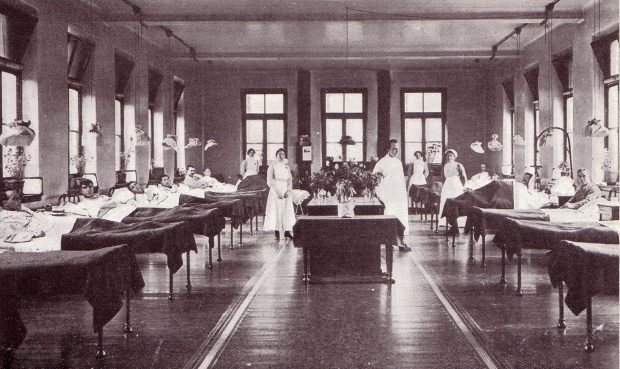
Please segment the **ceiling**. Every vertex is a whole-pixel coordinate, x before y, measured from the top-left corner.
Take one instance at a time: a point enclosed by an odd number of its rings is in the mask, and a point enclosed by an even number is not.
[[[188,44],[195,48],[198,60],[207,66],[222,67],[319,67],[356,66],[397,68],[402,67],[447,65],[478,65],[489,60],[493,46],[523,23],[528,23],[522,34],[523,46],[539,37],[545,29],[538,24],[544,19],[544,9],[549,0],[406,0],[360,0],[356,1],[324,0],[127,0],[141,8],[143,22],[149,27],[143,32],[146,38],[166,49],[168,44],[166,35],[158,25],[167,27]],[[137,17],[125,0],[94,0],[94,4],[107,22],[137,30]],[[555,5],[553,25],[582,22],[584,0],[563,0]],[[498,48],[497,58],[513,57],[517,48],[514,36]],[[171,55],[180,60],[191,59],[187,48],[173,40],[170,44]]]

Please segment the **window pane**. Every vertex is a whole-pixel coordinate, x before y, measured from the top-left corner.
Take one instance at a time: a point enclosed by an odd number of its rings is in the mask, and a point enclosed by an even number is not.
[[[284,143],[284,124],[283,120],[267,120],[267,143]]]
[[[346,119],[346,135],[350,136],[357,142],[363,142],[364,137],[363,136],[363,119]]]
[[[69,129],[75,131],[79,131],[79,93],[77,90],[69,88]]]
[[[121,103],[119,100],[115,100],[115,134],[119,136],[122,132],[121,131]]]
[[[69,132],[69,158],[74,157],[72,156],[78,155],[79,151],[79,137],[78,133],[73,132]],[[69,160],[69,167],[70,173],[77,173],[77,169],[71,162],[71,160]]]
[[[433,141],[427,141],[426,144],[426,148],[425,152],[427,153],[427,161],[430,163],[435,164],[441,164],[442,160],[443,147],[441,143],[441,141],[431,142]],[[429,154],[428,154],[431,150],[432,151],[431,147],[436,147],[433,149],[437,151],[437,152],[434,156]]]
[[[342,120],[338,119],[326,119],[326,142],[339,142],[342,137]]]
[[[266,94],[265,97],[265,113],[274,114],[278,113],[280,114],[284,113],[284,99],[283,101],[284,95],[282,94]]]
[[[265,113],[265,100],[263,94],[246,94],[246,113],[253,113],[260,114]]]
[[[276,159],[275,155],[276,151],[284,147],[283,143],[277,143],[273,144],[267,144],[267,163]]]
[[[345,96],[345,113],[363,113],[363,95],[360,93],[346,93]]]
[[[326,113],[340,113],[344,112],[344,94],[340,93],[329,93],[325,95],[326,102],[325,107],[326,105]]]
[[[611,43],[610,48],[610,75],[615,75],[619,74],[618,57],[619,59],[619,42],[620,41],[616,40]]]
[[[327,143],[326,146],[326,156],[334,158],[334,161],[342,161],[342,147],[343,146],[338,143]]]
[[[405,93],[405,112],[423,112],[423,94],[421,93]]]
[[[364,160],[363,153],[363,142],[362,144],[361,142],[354,145],[348,145],[346,146],[347,154],[347,160],[352,161],[362,161]]]
[[[618,93],[619,85],[614,86],[609,88],[608,95],[608,126],[612,129],[608,137],[608,150],[611,170],[616,171],[619,166],[618,149],[619,151],[619,140],[618,117]]]
[[[414,155],[415,151],[423,151],[422,148],[422,143],[420,142],[409,142],[405,143],[405,162],[408,163],[412,162],[414,158]]]
[[[246,141],[249,143],[263,143],[263,120],[246,120]]]
[[[442,142],[442,118],[426,118],[426,141],[435,141]]]
[[[121,143],[121,139],[119,136],[115,136],[115,170],[118,171],[120,170],[120,159]]]
[[[442,94],[440,93],[424,93],[424,112],[441,112],[442,110]]]
[[[414,119],[405,119],[405,142],[419,141],[423,140],[422,139],[422,119],[416,118]]]
[[[6,72],[2,72],[2,121],[6,123],[17,119],[17,76],[13,74]]]

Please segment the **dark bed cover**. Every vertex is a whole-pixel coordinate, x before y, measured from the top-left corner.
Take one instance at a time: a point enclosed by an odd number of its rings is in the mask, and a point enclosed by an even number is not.
[[[61,236],[61,250],[95,250],[114,245],[127,244],[134,253],[164,253],[167,257],[167,264],[171,273],[175,273],[183,265],[182,254],[188,251],[197,251],[196,243],[192,232],[186,223],[158,223],[150,221],[145,221],[133,224],[125,224],[97,218],[78,218],[71,232]]]
[[[217,236],[225,226],[225,220],[220,209],[206,205],[196,204],[185,204],[171,208],[138,208],[122,220],[121,222],[125,224],[134,224],[149,221],[166,224],[171,223],[183,222],[188,224],[193,233],[199,234],[210,237]]]
[[[472,207],[500,209],[510,209],[514,208],[513,191],[513,186],[512,182],[497,180],[493,180],[492,182],[474,191],[467,191],[457,197],[446,199],[441,217],[446,217],[449,225],[453,227],[457,225],[457,218],[463,216],[468,216],[469,211]]]
[[[0,314],[0,348],[12,350],[19,346],[26,334],[26,329],[19,315],[19,297],[37,295],[83,294],[93,309],[93,328],[96,333],[114,317],[123,305],[122,298],[129,285],[135,293],[145,286],[134,255],[130,248],[124,245],[89,251],[12,252],[0,253]],[[131,270],[131,282],[128,278]]]
[[[610,227],[605,226],[596,222],[564,222],[560,223],[541,221],[505,219],[499,228],[495,236],[494,241],[495,245],[501,248],[505,245],[506,251],[510,256],[521,251],[521,249],[542,249],[555,250],[562,240],[582,242],[612,244],[618,244],[619,238],[617,231]]]
[[[526,220],[549,221],[549,215],[540,210],[520,209],[486,209],[473,206],[469,211],[465,227],[466,232],[473,230],[475,238],[477,241],[482,231],[486,231],[488,229],[498,229],[506,218],[521,220]]]
[[[245,223],[249,218],[249,212],[246,212],[244,206],[243,201],[238,199],[234,199],[215,201],[211,198],[207,199],[189,195],[180,195],[179,200],[179,205],[181,206],[199,205],[204,209],[213,209],[215,208],[220,209],[221,216],[231,218],[232,223],[234,228],[238,228],[240,224]]]
[[[553,287],[558,287],[562,281],[569,287],[565,299],[566,304],[576,316],[587,308],[588,299],[598,294],[618,295],[619,285],[619,267],[620,249],[618,244],[585,243],[569,241],[562,241],[556,249],[549,253],[548,272]]]
[[[267,182],[264,176],[260,175],[253,175],[246,178],[238,185],[237,190],[238,192],[249,191],[262,191],[268,188]]]
[[[217,202],[231,200],[241,200],[245,209],[250,209],[251,213],[255,216],[261,213],[264,209],[262,200],[264,196],[263,191],[234,192],[232,193],[221,193],[206,191],[205,194],[205,199],[210,202]]]
[[[428,209],[432,208],[433,203],[439,203],[441,190],[439,186],[428,185],[420,186],[412,184],[409,190],[409,194],[412,199],[416,202],[421,202]]]

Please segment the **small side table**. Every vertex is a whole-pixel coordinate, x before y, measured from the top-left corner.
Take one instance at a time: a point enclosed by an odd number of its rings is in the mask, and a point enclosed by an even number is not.
[[[598,204],[600,215],[600,220],[620,220],[620,202],[612,202],[605,204]]]

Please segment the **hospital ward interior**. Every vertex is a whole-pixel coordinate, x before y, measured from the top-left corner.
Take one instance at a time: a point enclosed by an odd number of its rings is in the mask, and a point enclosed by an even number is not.
[[[0,365],[2,369],[292,368],[565,369],[611,369],[620,367],[619,246],[619,4],[617,0],[250,0],[0,0]]]

